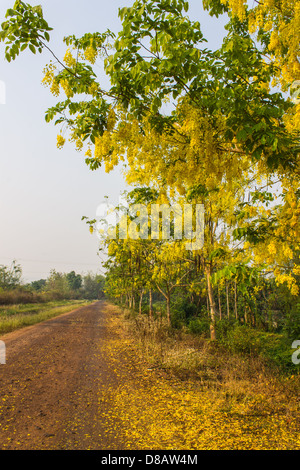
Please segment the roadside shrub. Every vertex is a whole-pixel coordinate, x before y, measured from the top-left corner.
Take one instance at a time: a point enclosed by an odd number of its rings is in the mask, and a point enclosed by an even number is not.
[[[192,318],[189,320],[188,327],[188,331],[194,334],[199,335],[204,335],[202,334],[208,335],[209,333],[209,329],[210,323],[208,319],[198,318]]]
[[[236,353],[245,354],[253,356],[258,356],[269,363],[270,366],[275,366],[284,369],[295,369],[291,356],[292,355],[291,342],[284,334],[265,332],[257,330],[246,325],[236,325],[227,331],[227,338],[223,337],[223,343],[231,352]]]
[[[295,340],[300,339],[300,302],[298,303],[297,303],[294,309],[287,315],[284,326],[283,330],[288,339]]]
[[[228,331],[227,336],[227,344],[229,348],[232,352],[244,353],[249,354],[258,354],[261,350],[260,332],[255,330],[249,326],[243,325],[237,325]]]
[[[216,326],[217,337],[219,342],[222,343],[227,342],[228,335],[231,330],[238,326],[240,326],[241,325],[236,322],[236,320],[228,319],[224,319],[217,321]]]
[[[189,298],[185,297],[180,297],[174,300],[171,305],[172,319],[172,326],[177,329],[179,329],[187,325],[192,317],[196,317],[197,313],[198,313],[198,309],[196,305],[190,302]]]
[[[35,292],[28,291],[24,289],[15,289],[13,290],[0,292],[0,305],[4,305],[25,304],[32,303],[41,302],[45,301],[44,296]]]

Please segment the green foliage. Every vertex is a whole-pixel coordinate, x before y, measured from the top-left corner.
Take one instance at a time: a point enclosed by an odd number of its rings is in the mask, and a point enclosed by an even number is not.
[[[76,308],[86,305],[89,301],[79,300],[65,300],[53,301],[53,299],[44,300],[46,299],[38,300],[33,298],[33,303],[24,303],[16,304],[4,307],[0,305],[0,334],[3,334],[50,319],[61,314],[69,312]]]
[[[54,300],[85,299],[94,300],[104,297],[104,289],[105,279],[103,276],[89,273],[83,276],[72,271],[68,273],[60,273],[53,269],[50,273],[47,279],[41,279],[25,285],[21,283],[21,278],[22,270],[21,266],[13,262],[11,267],[4,266],[0,266],[0,305],[23,304],[29,304],[47,302]]]
[[[83,292],[84,298],[96,300],[104,296],[105,280],[104,276],[100,275],[99,275],[88,274],[83,277]]]
[[[283,334],[264,332],[248,326],[236,323],[224,329],[223,330],[223,335],[220,340],[220,343],[224,345],[232,352],[249,356],[259,356],[271,367],[276,367],[285,370],[292,370],[297,368],[292,361],[292,342]]]
[[[178,117],[175,112],[167,116],[161,113],[162,104],[166,99],[174,101],[185,95],[214,121],[221,113],[226,116],[225,141],[230,141],[235,137],[243,150],[252,155],[254,161],[266,156],[267,165],[276,169],[280,164],[294,166],[299,145],[287,135],[284,129],[282,115],[292,106],[278,93],[270,93],[262,88],[262,84],[269,85],[273,72],[272,66],[268,67],[245,27],[232,18],[227,26],[228,34],[220,50],[213,52],[201,47],[201,43],[205,42],[198,22],[193,22],[183,14],[184,7],[183,2],[172,2],[171,6],[166,7],[165,2],[137,0],[131,8],[122,8],[120,15],[123,27],[115,43],[116,53],[107,59],[106,69],[111,79],[113,93],[118,96],[123,106],[140,118],[150,112],[152,117],[151,121],[157,130],[171,129]]]
[[[208,318],[191,318],[188,323],[188,330],[192,333],[198,335],[203,335],[207,337],[208,337],[210,329],[210,322]]]
[[[288,313],[284,324],[284,332],[290,340],[300,339],[300,302],[299,302],[294,306],[293,310]]]
[[[0,265],[0,289],[8,290],[13,289],[20,285],[21,281],[22,271],[21,266],[17,264],[14,260],[9,268],[9,266]]]
[[[174,300],[171,305],[172,315],[172,326],[176,328],[180,328],[189,323],[192,318],[196,316],[198,311],[197,307],[194,303],[190,302],[189,298],[183,294],[176,294]]]
[[[82,278],[80,274],[76,274],[75,271],[72,271],[66,275],[66,278],[68,282],[70,289],[75,291],[81,288],[82,284]]]
[[[66,66],[53,54],[62,68],[55,78],[56,82],[67,79],[71,95],[90,94],[90,85],[97,84],[97,91],[91,99],[74,102],[69,99],[48,110],[46,120],[51,121],[57,113],[61,115],[56,122],[66,124],[78,138],[94,143],[96,138],[102,135],[107,126],[109,108],[112,102],[128,110],[140,119],[147,114],[150,122],[159,132],[176,132],[174,125],[180,118],[175,110],[167,114],[160,111],[167,99],[176,104],[185,96],[214,122],[222,115],[227,117],[223,136],[224,142],[230,142],[235,138],[241,150],[251,155],[254,161],[264,158],[271,169],[281,166],[294,168],[299,148],[298,141],[286,133],[283,121],[284,114],[295,105],[279,93],[269,92],[261,85],[268,85],[274,73],[273,66],[267,64],[249,34],[246,26],[235,18],[231,18],[227,26],[228,33],[221,48],[215,52],[202,47],[206,41],[202,34],[199,22],[191,21],[186,15],[189,3],[184,1],[136,0],[132,7],[123,7],[119,13],[123,28],[116,38],[109,30],[104,33],[89,33],[80,38],[69,36],[65,39],[65,43],[83,53],[91,46],[105,57],[104,68],[111,82],[111,89],[105,92],[96,81],[96,74],[91,66],[77,59],[73,67]],[[6,43],[6,58],[10,61],[28,46],[34,53],[48,46],[50,28],[44,19],[41,7],[33,7],[18,0],[13,8],[7,11],[8,20],[2,24],[0,39]],[[205,6],[216,14],[225,8],[217,2],[206,1]],[[94,169],[100,166],[99,161],[88,158],[87,163]],[[106,45],[108,41],[113,41],[114,53],[109,55]],[[220,136],[216,136],[215,144],[220,148]],[[71,119],[75,112],[78,118]]]
[[[35,291],[42,291],[46,285],[46,281],[47,282],[45,279],[41,279],[36,281],[31,282],[30,287]]]
[[[8,61],[14,60],[18,54],[23,51],[28,47],[35,55],[36,51],[41,53],[46,44],[50,39],[49,33],[52,29],[43,17],[42,6],[37,6],[33,7],[19,0],[17,0],[14,5],[14,9],[8,9],[6,16],[8,20],[2,23],[2,31],[0,31],[0,41],[4,41],[7,45],[5,51],[5,56]]]
[[[46,292],[50,292],[54,299],[60,300],[61,299],[66,299],[70,298],[71,294],[71,290],[68,282],[66,277],[63,273],[57,272],[55,269],[51,270],[51,271],[46,283],[45,290]]]

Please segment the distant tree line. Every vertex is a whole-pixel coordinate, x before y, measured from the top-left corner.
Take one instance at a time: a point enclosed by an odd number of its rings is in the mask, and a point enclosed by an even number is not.
[[[51,270],[49,276],[45,279],[39,279],[26,284],[22,280],[22,267],[14,261],[10,266],[0,265],[0,304],[39,302],[55,300],[72,299],[85,299],[96,300],[104,297],[104,289],[105,277],[98,274],[88,273],[84,275],[78,274],[73,270],[67,273],[57,272],[55,269]]]

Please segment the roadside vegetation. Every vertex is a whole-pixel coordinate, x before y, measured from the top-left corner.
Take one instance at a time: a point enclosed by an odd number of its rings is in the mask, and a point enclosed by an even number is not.
[[[246,358],[256,358],[264,362],[268,368],[292,375],[299,374],[300,350],[300,306],[299,297],[294,295],[284,286],[278,286],[272,278],[257,277],[243,293],[241,281],[237,284],[234,278],[229,282],[212,287],[213,296],[219,301],[215,304],[216,312],[214,323],[215,337],[211,339],[211,329],[210,304],[204,276],[196,271],[189,271],[190,283],[183,287],[176,281],[183,277],[181,272],[173,280],[176,289],[172,294],[168,312],[166,298],[155,285],[143,284],[143,277],[139,278],[139,273],[144,273],[141,259],[137,260],[139,267],[134,265],[134,255],[138,256],[138,251],[131,251],[130,260],[134,267],[126,262],[126,256],[118,266],[112,264],[108,272],[105,286],[106,294],[134,317],[135,330],[140,332],[142,338],[160,339],[163,350],[167,347],[173,334],[176,340],[183,335],[187,335],[194,340],[200,339],[203,344],[210,344],[210,350],[213,346],[219,351],[223,351]],[[197,291],[192,290],[198,280],[202,283],[202,288]],[[166,285],[171,280],[164,278],[161,283]]]
[[[34,281],[30,283],[24,283],[22,280],[22,267],[14,261],[10,266],[0,265],[0,334],[8,333],[16,329],[35,324],[74,309],[88,304],[103,297],[104,277],[89,273],[83,276],[72,271],[68,273],[62,273],[52,270],[47,278]]]
[[[61,314],[69,312],[75,309],[90,303],[88,300],[61,300],[57,301],[53,301],[40,303],[11,305],[4,306],[0,306],[0,334],[5,334],[20,328],[32,325],[44,321]]]
[[[274,351],[277,344],[284,341],[280,334],[264,333],[261,343],[261,349],[254,347],[257,343],[256,335],[251,338],[250,328],[239,336],[239,328],[233,329],[236,339],[224,340],[211,341],[208,334],[191,331],[186,325],[179,328],[170,327],[165,316],[155,316],[151,319],[147,315],[115,305],[119,308],[121,320],[127,335],[134,343],[141,360],[147,363],[148,370],[153,371],[168,381],[179,382],[187,394],[201,393],[200,401],[205,409],[204,419],[215,414],[220,429],[227,420],[237,420],[238,426],[244,423],[243,439],[249,439],[247,446],[243,443],[242,448],[272,448],[297,448],[297,441],[285,444],[285,438],[290,432],[295,434],[300,424],[299,395],[300,377],[296,366],[292,367],[290,351],[283,368],[282,357],[279,361]],[[238,444],[233,430],[229,442],[221,444],[233,449]],[[272,444],[267,444],[263,441],[273,426],[274,432]],[[256,424],[262,434],[260,443],[255,431]],[[186,419],[190,418],[190,412],[186,412]],[[281,351],[285,348],[281,346]]]

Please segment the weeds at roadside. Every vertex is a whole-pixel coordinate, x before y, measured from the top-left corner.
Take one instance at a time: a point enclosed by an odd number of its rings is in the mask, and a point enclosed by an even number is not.
[[[150,367],[159,369],[171,377],[175,377],[205,391],[210,391],[212,398],[212,402],[217,409],[226,412],[236,412],[248,415],[274,414],[298,416],[300,421],[299,391],[300,381],[300,374],[286,374],[270,365],[268,361],[259,356],[235,353],[231,352],[222,345],[209,341],[202,335],[192,334],[183,328],[179,330],[170,328],[164,319],[151,320],[147,316],[133,314],[130,310],[122,309],[122,315],[127,334],[132,337],[142,357],[149,362]]]
[[[26,326],[30,326],[58,315],[65,313],[79,307],[87,305],[92,302],[84,300],[72,300],[70,301],[54,301],[46,303],[36,304],[24,304],[5,306],[0,306],[0,334],[5,334]]]

